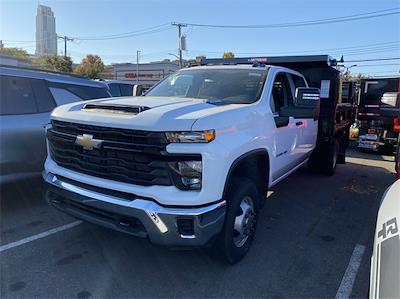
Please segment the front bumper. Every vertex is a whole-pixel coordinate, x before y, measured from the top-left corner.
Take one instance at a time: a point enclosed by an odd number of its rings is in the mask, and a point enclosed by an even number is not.
[[[94,190],[88,184],[86,189],[84,185],[49,173],[43,173],[43,177],[47,185],[45,196],[47,201],[58,209],[77,218],[118,231],[141,237],[149,238],[152,243],[171,246],[203,246],[214,236],[222,230],[225,217],[226,203],[222,201],[201,207],[164,207],[153,201],[139,198],[132,200],[125,199],[109,192],[102,192],[101,187]]]

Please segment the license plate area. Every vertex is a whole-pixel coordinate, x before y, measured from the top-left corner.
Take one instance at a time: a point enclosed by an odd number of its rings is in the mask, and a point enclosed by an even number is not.
[[[378,148],[378,144],[366,141],[359,141],[358,146],[360,148],[364,148],[373,150],[377,150]]]
[[[365,137],[365,139],[369,140],[373,140],[374,141],[378,140],[378,135],[376,134],[366,134]]]

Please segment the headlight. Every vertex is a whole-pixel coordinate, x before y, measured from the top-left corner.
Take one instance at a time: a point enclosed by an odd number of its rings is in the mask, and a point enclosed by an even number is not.
[[[169,165],[173,171],[173,175],[176,186],[181,189],[186,190],[200,190],[202,181],[202,161],[180,161],[178,162],[169,162]]]
[[[166,132],[166,137],[169,142],[174,143],[206,143],[210,142],[215,139],[215,130],[206,130],[204,131],[200,131],[178,132]]]

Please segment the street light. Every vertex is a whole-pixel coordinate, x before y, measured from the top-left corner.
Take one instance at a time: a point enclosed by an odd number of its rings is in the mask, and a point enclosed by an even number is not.
[[[350,69],[357,66],[357,64],[354,64],[348,67],[345,67],[347,74],[349,72],[349,68]]]
[[[178,55],[172,53],[168,53],[168,55],[174,56],[178,61],[180,59]]]

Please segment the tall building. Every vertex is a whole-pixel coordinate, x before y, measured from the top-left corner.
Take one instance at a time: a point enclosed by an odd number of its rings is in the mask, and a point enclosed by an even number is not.
[[[36,56],[53,55],[57,55],[57,37],[55,25],[55,18],[53,13],[50,7],[39,4],[37,9],[36,24]]]

